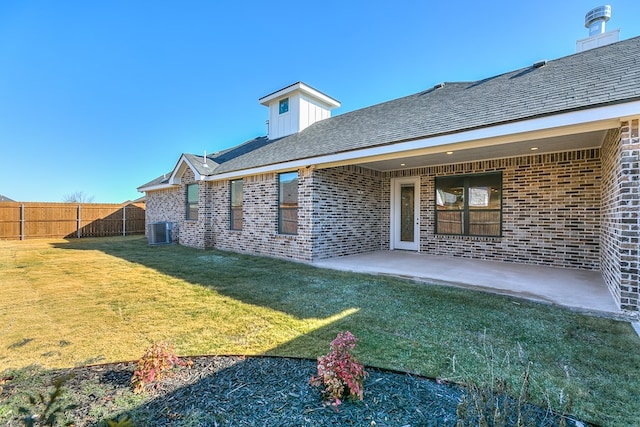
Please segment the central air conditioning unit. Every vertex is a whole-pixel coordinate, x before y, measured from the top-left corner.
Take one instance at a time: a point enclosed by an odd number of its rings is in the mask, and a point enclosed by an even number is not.
[[[172,232],[173,224],[170,222],[157,222],[148,225],[148,240],[150,245],[168,244],[172,242]]]

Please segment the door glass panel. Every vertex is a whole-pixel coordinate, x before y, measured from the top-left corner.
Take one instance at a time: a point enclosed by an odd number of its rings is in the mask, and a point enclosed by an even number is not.
[[[414,210],[414,184],[402,184],[400,194],[401,198],[400,215],[400,240],[404,242],[414,242],[415,213]]]

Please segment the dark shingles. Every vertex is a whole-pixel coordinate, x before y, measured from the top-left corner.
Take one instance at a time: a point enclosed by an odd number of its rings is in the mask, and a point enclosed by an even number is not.
[[[212,175],[308,158],[397,143],[403,141],[461,132],[474,129],[640,99],[640,36],[631,39],[550,61],[540,67],[531,66],[473,82],[456,82],[337,116],[315,123],[301,132],[275,140],[259,137],[227,150],[207,156],[208,167],[203,167],[203,156],[184,155],[202,175]],[[142,187],[162,182],[162,176]]]
[[[640,36],[628,40],[550,61],[538,68],[532,66],[473,82],[447,83],[441,88],[428,90],[412,95],[337,116],[314,124],[301,132],[287,137],[228,161],[215,170],[219,173],[354,150],[403,141],[446,134],[616,103],[640,99]]]
[[[170,177],[172,172],[170,172],[162,175],[138,187],[139,192],[142,188],[152,187],[158,185],[162,185],[167,183],[169,178]]]

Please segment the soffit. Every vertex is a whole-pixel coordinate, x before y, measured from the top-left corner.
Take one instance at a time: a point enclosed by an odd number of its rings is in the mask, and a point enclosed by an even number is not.
[[[389,157],[379,160],[373,160],[357,163],[361,166],[380,171],[387,171],[456,163],[462,163],[485,160],[523,156],[555,152],[572,151],[600,147],[608,130],[596,130],[566,135],[531,139],[494,145],[473,147],[466,147],[462,144],[453,144],[440,146],[432,152],[415,154],[409,153],[398,153],[393,157]]]

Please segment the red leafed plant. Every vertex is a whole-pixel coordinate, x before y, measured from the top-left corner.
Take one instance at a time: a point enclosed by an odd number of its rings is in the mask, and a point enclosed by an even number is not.
[[[134,393],[141,393],[145,391],[146,387],[167,377],[178,367],[190,366],[192,361],[184,362],[178,358],[172,346],[164,343],[155,343],[148,348],[138,362],[135,370],[131,379],[131,383]]]
[[[331,350],[327,355],[319,357],[317,366],[318,372],[317,376],[313,375],[310,381],[311,385],[319,387],[324,387],[323,394],[332,405],[338,410],[338,406],[345,395],[352,399],[363,400],[363,383],[367,374],[362,364],[349,352],[355,348],[358,341],[351,332],[347,331],[338,334],[336,338],[332,341],[330,346]]]

